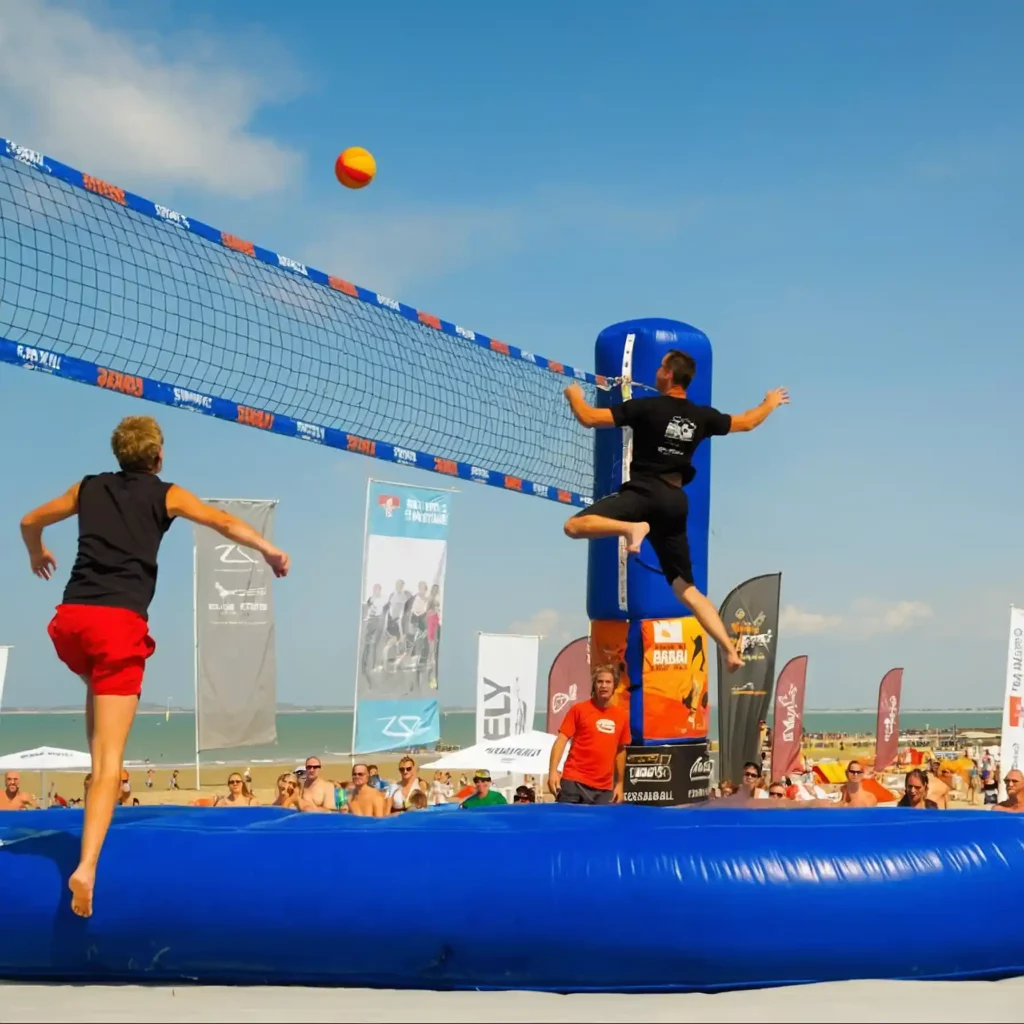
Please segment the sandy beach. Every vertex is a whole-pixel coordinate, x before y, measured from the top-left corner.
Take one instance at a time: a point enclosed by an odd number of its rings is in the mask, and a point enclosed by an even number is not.
[[[823,1021],[863,1024],[866,1020],[889,1021],[972,1020],[1003,1024],[1024,1022],[1024,982],[1023,978],[994,982],[926,982],[856,981],[718,994],[652,995],[585,994],[565,996],[530,992],[451,993],[357,989],[89,986],[11,984],[0,986],[0,1021],[38,1024],[78,1022],[309,1022],[414,1022],[418,1024],[477,1024],[481,1021],[538,1024],[545,1022],[710,1022],[818,1024]]]

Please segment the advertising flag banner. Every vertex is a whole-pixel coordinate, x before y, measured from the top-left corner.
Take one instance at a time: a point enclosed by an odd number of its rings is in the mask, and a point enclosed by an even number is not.
[[[431,745],[440,739],[438,660],[440,648],[451,491],[371,480],[369,484],[361,598],[353,752],[367,753]]]
[[[772,738],[771,763],[771,780],[780,780],[798,767],[802,761],[802,745],[803,723],[808,657],[804,655],[791,659],[784,667],[779,676],[775,692]]]
[[[2,704],[2,700],[5,678],[9,656],[10,646],[0,646],[0,704]]]
[[[744,662],[743,667],[732,674],[726,673],[722,653],[718,650],[719,779],[740,780],[744,761],[759,763],[761,726],[767,722],[772,696],[777,646],[781,574],[777,573],[752,578],[739,585],[727,597],[720,610],[721,617]]]
[[[565,716],[573,705],[589,698],[591,690],[589,658],[589,642],[586,636],[573,641],[561,650],[552,664],[548,677],[546,732],[552,734],[557,732]]]
[[[195,526],[195,599],[197,751],[276,743],[276,668],[273,572],[256,551],[234,544],[210,528]],[[211,499],[208,503],[241,519],[265,538],[272,540],[277,501]]]
[[[886,673],[880,684],[878,702],[876,726],[876,751],[874,770],[879,773],[889,768],[898,759],[899,726],[898,726],[903,668],[895,668]]]
[[[476,726],[476,743],[491,742],[524,735],[534,729],[540,637],[482,633],[479,637],[477,683]]]
[[[1001,780],[1011,770],[1024,768],[1024,710],[1021,705],[1024,698],[1024,609],[1011,606],[1011,617],[1008,641],[1008,651],[1001,734],[1000,771]],[[1003,786],[1000,782],[1000,791],[1003,795]]]

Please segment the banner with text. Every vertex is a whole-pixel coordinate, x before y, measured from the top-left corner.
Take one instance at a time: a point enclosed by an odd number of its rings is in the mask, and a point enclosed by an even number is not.
[[[903,668],[895,668],[886,673],[880,684],[878,701],[876,725],[876,754],[874,764],[875,772],[883,772],[898,760],[899,729],[898,723],[900,706]]]
[[[482,633],[479,637],[477,681],[476,726],[476,743],[491,742],[525,734],[534,728],[540,640],[539,636],[528,636]]]
[[[771,780],[779,780],[802,766],[802,746],[803,722],[808,656],[797,656],[787,662],[780,674],[776,685],[772,733]]]
[[[273,573],[257,552],[226,540],[222,535],[205,526],[195,526],[195,622],[197,653],[196,708],[199,751],[276,743],[276,669]],[[239,518],[265,538],[272,540],[276,501],[212,499],[207,503]]]
[[[1021,704],[1024,699],[1024,636],[1024,609],[1012,606],[1008,645],[1008,655],[1002,719],[1000,766],[1001,779],[1012,769],[1024,770],[1024,709]],[[1000,794],[1005,796],[1001,782]]]
[[[551,734],[556,733],[570,708],[577,703],[589,699],[591,692],[588,637],[583,637],[573,641],[561,650],[552,664],[548,677],[546,731]]]
[[[431,745],[441,739],[438,702],[438,672],[450,507],[452,492],[371,480],[369,487],[361,599],[353,751],[365,753]]]
[[[781,575],[777,573],[749,579],[734,589],[722,605],[720,613],[727,630],[744,662],[744,666],[732,674],[726,673],[721,649],[718,654],[719,779],[740,780],[744,761],[759,763],[761,726],[766,722],[771,704],[777,645]]]

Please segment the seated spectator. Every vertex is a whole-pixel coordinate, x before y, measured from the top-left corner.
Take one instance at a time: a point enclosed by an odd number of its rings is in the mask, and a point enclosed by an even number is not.
[[[522,785],[517,788],[513,799],[513,803],[522,804],[530,803],[531,804],[536,802],[535,790],[527,785]]]
[[[228,781],[228,794],[217,796],[212,806],[218,807],[230,807],[234,808],[258,805],[258,802],[251,792],[247,792],[243,778],[238,772],[230,774]]]
[[[768,788],[768,798],[773,799],[784,800],[788,799],[785,784],[781,781],[777,781],[770,784]]]
[[[939,809],[936,802],[927,798],[928,782],[927,772],[915,769],[907,773],[905,780],[905,793],[897,805],[899,807],[908,807],[916,809]]]
[[[277,787],[277,794],[272,806],[279,806],[301,811],[301,801],[300,784],[297,776],[292,771],[279,776],[276,783]]]
[[[483,769],[476,772],[473,779],[475,791],[461,803],[461,807],[468,809],[487,806],[507,805],[507,800],[500,792],[491,790],[491,776],[489,770]]]

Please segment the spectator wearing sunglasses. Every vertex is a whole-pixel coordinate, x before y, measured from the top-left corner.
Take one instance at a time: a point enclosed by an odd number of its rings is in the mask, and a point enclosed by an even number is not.
[[[786,788],[785,784],[779,780],[770,784],[768,788],[768,798],[776,800],[787,800]]]
[[[745,799],[763,799],[768,796],[762,788],[763,777],[760,764],[748,760],[743,766],[742,779],[737,795]]]
[[[840,789],[840,804],[849,807],[876,807],[877,799],[874,795],[863,788],[862,783],[864,775],[863,765],[859,761],[853,760],[848,763],[846,771],[846,781]]]
[[[476,772],[473,779],[475,787],[474,793],[461,802],[461,807],[467,809],[489,806],[506,805],[507,801],[501,793],[491,789],[491,776],[489,770],[485,769]]]
[[[513,802],[518,804],[535,803],[536,799],[535,790],[528,786],[523,785],[516,788]]]

